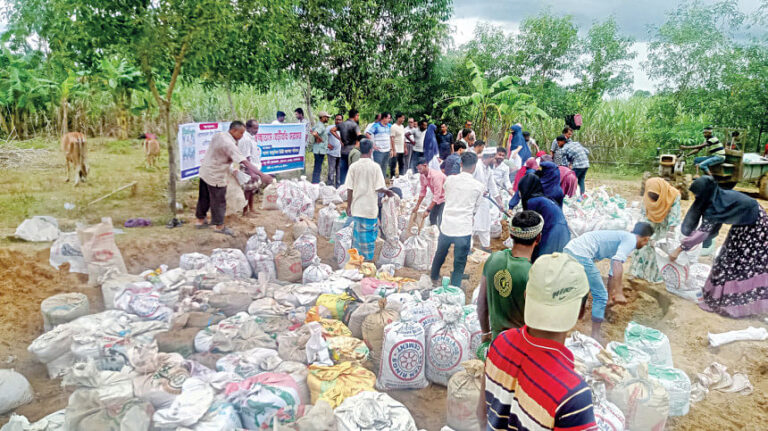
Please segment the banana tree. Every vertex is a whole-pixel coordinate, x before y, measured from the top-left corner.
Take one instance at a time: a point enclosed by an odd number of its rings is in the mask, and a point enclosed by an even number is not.
[[[132,95],[134,91],[144,88],[142,81],[142,74],[138,69],[130,64],[124,59],[116,57],[102,58],[97,78],[99,81],[108,91],[112,95],[114,107],[117,112],[116,118],[118,123],[118,138],[126,139],[129,127],[129,113],[132,103]]]

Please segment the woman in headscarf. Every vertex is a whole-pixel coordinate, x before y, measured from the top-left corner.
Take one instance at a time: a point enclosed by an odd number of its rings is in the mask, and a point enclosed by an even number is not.
[[[537,175],[526,175],[521,179],[518,190],[524,210],[531,210],[540,214],[544,220],[544,224],[541,241],[536,247],[532,255],[532,261],[535,261],[539,256],[562,251],[570,239],[570,232],[564,215],[560,207],[551,199],[545,196],[541,181]]]
[[[439,170],[440,168],[440,163],[438,159],[439,150],[436,138],[436,125],[430,124],[427,129],[424,136],[424,156],[427,161],[429,168]]]
[[[703,289],[703,297],[699,305],[702,309],[731,317],[741,317],[768,313],[768,226],[768,217],[764,209],[753,199],[739,192],[721,189],[711,176],[702,176],[693,182],[690,189],[695,196],[695,200],[685,218],[682,225],[682,233],[689,236],[683,240],[681,246],[670,254],[671,259],[676,259],[682,250],[687,250],[698,244],[710,242],[717,236],[722,225],[728,223],[731,227],[719,254],[715,257],[711,271]]]
[[[528,174],[535,175],[540,168],[538,162],[533,158],[529,158],[526,162],[524,166],[518,171],[515,177],[513,185],[514,194],[509,203],[509,208],[511,209],[515,207],[520,201],[518,186],[520,181]]]
[[[530,150],[523,136],[522,129],[520,125],[513,125],[511,128],[512,134],[510,137],[510,141],[508,149],[508,154],[512,154],[512,153],[516,148],[520,147],[519,156],[523,161],[527,161],[532,155]]]
[[[650,223],[654,230],[653,241],[658,241],[666,238],[668,234],[681,224],[680,192],[661,177],[647,179],[643,197],[642,214],[646,222]],[[630,269],[630,275],[654,283],[663,282],[656,259],[655,251],[649,244],[635,252]]]
[[[560,176],[560,172],[556,164],[550,161],[543,161],[539,164],[541,169],[536,173],[541,178],[541,182],[545,195],[550,198],[562,208],[564,194],[560,184],[561,183]]]

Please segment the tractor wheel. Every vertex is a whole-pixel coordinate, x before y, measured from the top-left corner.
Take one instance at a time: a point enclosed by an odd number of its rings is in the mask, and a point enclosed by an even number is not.
[[[641,184],[640,195],[643,196],[644,194],[645,189],[645,185],[646,181],[652,177],[652,174],[650,173],[651,172],[645,171],[642,177]]]
[[[759,195],[761,199],[768,200],[768,173],[766,173],[759,179],[758,183],[758,187]]]

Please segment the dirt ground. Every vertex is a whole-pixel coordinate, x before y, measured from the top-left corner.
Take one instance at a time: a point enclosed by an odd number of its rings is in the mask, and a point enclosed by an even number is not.
[[[606,341],[621,340],[627,323],[632,320],[660,329],[669,336],[676,366],[692,377],[714,361],[722,363],[732,372],[745,372],[756,389],[749,396],[711,392],[704,401],[693,405],[685,417],[669,419],[667,430],[733,429],[764,430],[768,419],[768,342],[739,342],[715,349],[707,346],[707,332],[721,332],[766,324],[758,318],[735,320],[702,311],[694,304],[667,293],[663,286],[625,280],[624,287],[630,301],[628,305],[612,309],[604,328]],[[29,378],[35,393],[35,401],[16,410],[33,421],[66,406],[68,394],[60,385],[60,379],[48,380],[45,367],[34,360],[25,348],[43,331],[40,302],[53,294],[72,291],[82,292],[89,296],[92,313],[103,309],[100,289],[86,287],[86,277],[50,267],[48,244],[29,244],[2,238],[0,247],[0,368],[14,368]],[[237,233],[235,239],[186,226],[172,230],[159,226],[126,230],[125,234],[117,235],[117,242],[130,272],[135,273],[164,264],[177,267],[180,254],[196,251],[208,254],[215,248],[226,247],[243,248],[248,237],[259,226],[264,226],[270,235],[278,228],[290,232],[290,221],[278,211],[260,211],[259,217],[248,219],[230,215],[227,222]],[[409,408],[420,428],[438,431],[445,423],[445,388],[432,384],[427,389],[416,391],[395,391],[390,394]],[[588,188],[604,183],[629,200],[638,200],[639,184],[633,181],[612,180],[588,181]],[[131,213],[141,212],[134,206],[110,212],[108,207],[100,215],[113,215],[117,226]],[[470,294],[479,281],[481,264],[469,262],[467,270],[471,277],[467,285]],[[332,255],[332,245],[318,237],[319,256],[327,263]],[[0,232],[4,237],[12,234],[13,228],[22,220],[4,220]],[[182,190],[182,201],[187,209],[195,202],[194,189]],[[404,268],[397,274],[418,279],[420,272]],[[67,231],[74,226],[74,221],[60,217]],[[576,328],[588,334],[588,318]],[[452,265],[450,258],[442,269],[447,276]],[[184,218],[192,220],[191,210],[185,210]],[[493,249],[501,249],[500,241],[494,241]],[[0,424],[7,422],[8,415],[0,416]],[[724,231],[718,240],[720,244],[726,235]]]

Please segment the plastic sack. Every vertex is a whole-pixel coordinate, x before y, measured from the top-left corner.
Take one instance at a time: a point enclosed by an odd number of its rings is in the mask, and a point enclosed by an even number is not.
[[[222,320],[216,324],[203,329],[196,335],[194,342],[195,350],[200,353],[205,352],[224,353],[247,350],[258,347],[274,349],[277,347],[275,340],[268,334],[262,330],[259,324],[263,319],[242,312]]]
[[[637,370],[642,365],[647,367],[650,361],[650,356],[643,351],[633,346],[618,342],[612,341],[606,346],[606,350],[610,353],[612,358],[615,363],[627,369],[632,375],[637,376]]]
[[[67,233],[61,233],[51,246],[50,253],[49,262],[53,267],[57,269],[64,263],[69,263],[69,272],[83,273],[87,275],[88,271],[83,257],[81,245],[76,232],[71,232]]]
[[[328,205],[339,204],[343,202],[338,192],[333,186],[329,185],[321,185],[319,191],[319,197],[323,205]]]
[[[33,216],[32,218],[24,220],[17,228],[15,232],[15,237],[25,241],[36,242],[44,242],[56,240],[60,234],[57,221],[54,217],[46,216]]]
[[[434,302],[430,301],[418,301],[411,304],[407,304],[403,307],[403,311],[407,310],[414,314],[415,318],[424,328],[426,332],[430,325],[440,320],[441,316]]]
[[[378,296],[365,296],[360,304],[352,311],[347,320],[347,325],[351,332],[352,336],[359,339],[363,339],[362,326],[367,316],[376,312],[379,311]]]
[[[296,385],[292,378],[286,374],[276,373],[263,373],[240,382],[227,385],[225,392],[225,399],[239,408],[241,421],[244,428],[253,430],[262,429],[277,428],[276,420],[286,423],[295,421],[298,416],[300,401]]]
[[[630,430],[663,430],[669,414],[669,395],[664,386],[655,379],[647,377],[647,369],[644,365],[638,369],[638,378],[623,380],[608,393],[608,399],[620,409],[625,415],[626,427]]]
[[[77,234],[80,241],[84,260],[88,269],[89,279],[89,284],[94,285],[98,283],[101,278],[109,272],[125,273],[127,272],[123,258],[119,250],[116,245],[111,218],[105,216],[100,223],[84,228],[77,228]]]
[[[116,400],[107,404],[99,398],[98,394],[91,391],[84,391],[78,390],[71,395],[65,413],[65,420],[64,429],[71,430],[118,430],[145,431],[149,430],[154,409],[150,403],[136,398]]]
[[[362,340],[349,336],[337,336],[335,337],[328,337],[326,341],[332,359],[335,363],[344,362],[353,362],[361,365],[368,360],[370,353],[369,349]]]
[[[205,268],[210,262],[210,258],[203,254],[194,252],[192,253],[186,253],[181,255],[180,258],[179,267],[184,270],[196,270]]]
[[[333,319],[341,320],[345,313],[344,314],[346,308],[349,303],[354,301],[354,297],[347,294],[338,295],[332,294],[322,294],[317,299],[316,305],[322,306],[329,310]]]
[[[375,388],[382,391],[401,389],[423,389],[429,385],[425,373],[425,332],[423,328],[414,318],[413,314],[405,311],[401,316],[401,320],[388,324],[384,330],[384,338],[382,348],[383,356],[378,369],[378,377]]]
[[[245,249],[246,253],[249,251],[256,250],[264,246],[267,246],[269,242],[267,234],[265,228],[260,226],[256,228],[256,233],[248,238]]]
[[[306,284],[311,283],[320,282],[328,279],[333,272],[332,268],[329,265],[321,263],[320,258],[315,256],[312,263],[304,270],[302,278],[302,283]]]
[[[461,307],[465,306],[466,300],[465,294],[459,287],[451,286],[440,287],[433,290],[430,297],[436,299],[440,304],[447,305],[455,305]]]
[[[276,340],[277,340],[279,356],[286,361],[292,361],[307,364],[306,344],[310,337],[310,333],[309,328],[305,325],[302,326],[292,331],[286,331],[277,335]]]
[[[657,380],[662,384],[669,394],[669,416],[683,416],[689,413],[691,394],[691,382],[688,376],[681,370],[673,368],[649,366],[648,371],[649,376]]]
[[[379,430],[398,431],[416,431],[417,427],[409,411],[405,406],[384,393],[365,391],[348,398],[334,412],[338,431],[375,431]]]
[[[242,423],[234,405],[223,401],[215,400],[206,413],[196,424],[188,428],[193,431],[227,431],[242,428]]]
[[[276,230],[273,235],[272,239],[268,244],[268,248],[272,255],[275,256],[284,251],[289,247],[283,242],[284,234],[283,230]]]
[[[41,302],[41,311],[43,316],[44,328],[45,332],[51,330],[54,326],[71,321],[81,316],[89,314],[89,302],[87,296],[81,293],[73,292],[54,295],[46,299]]]
[[[349,249],[351,248],[353,233],[353,226],[351,225],[338,230],[334,235],[334,248],[333,252],[334,260],[338,269],[344,268],[347,263],[350,259]]]
[[[296,223],[293,223],[292,228],[293,237],[297,239],[305,233],[309,233],[314,236],[318,236],[318,227],[313,220],[305,217],[301,217]]]
[[[466,361],[461,364],[462,369],[451,377],[447,386],[447,398],[446,403],[447,425],[457,431],[475,431],[481,428],[477,418],[477,406],[480,399],[485,396],[481,391],[482,381],[485,377],[485,363],[475,359]]]
[[[159,293],[147,282],[144,286],[134,285],[124,290],[116,296],[114,301],[116,309],[122,310],[128,313],[137,315],[143,319],[152,320],[169,321],[174,311],[161,303]]]
[[[385,240],[383,244],[377,261],[377,265],[380,266],[388,264],[394,265],[397,270],[403,267],[405,262],[405,250],[403,245],[396,236],[391,239]]]
[[[594,339],[577,331],[573,331],[565,341],[565,345],[573,354],[575,359],[574,363],[576,371],[582,375],[588,375],[593,369],[603,364],[597,356],[604,350],[602,345]]]
[[[210,258],[212,266],[219,272],[234,278],[250,278],[253,276],[251,267],[242,251],[238,249],[228,248],[222,249],[214,249]]]
[[[275,262],[275,258],[274,257],[266,246],[263,246],[255,250],[250,250],[246,252],[246,258],[252,269],[253,274],[256,275],[263,273],[267,275],[267,280],[273,280],[277,278],[277,274]]]
[[[414,226],[411,229],[412,236],[405,240],[403,245],[405,250],[405,266],[421,271],[428,271],[431,267],[431,258],[429,253],[427,240],[418,234],[419,233],[418,228]]]
[[[599,430],[612,431],[625,431],[625,420],[624,413],[614,404],[607,399],[605,388],[605,383],[599,382],[593,385],[593,410],[596,422]]]
[[[4,414],[32,401],[33,397],[32,389],[27,379],[22,375],[13,370],[7,369],[0,369],[0,414]]]
[[[182,386],[182,392],[172,403],[169,407],[155,411],[153,418],[153,424],[159,428],[167,428],[186,427],[196,424],[207,412],[214,400],[214,390],[209,384],[198,378],[193,377],[186,380]]]
[[[381,230],[383,237],[386,241],[395,240],[399,238],[400,233],[398,227],[398,209],[400,205],[400,198],[396,196],[391,197],[384,197],[381,201]]]
[[[376,378],[374,373],[362,367],[349,362],[345,362],[332,366],[310,365],[307,381],[311,395],[311,400],[313,404],[322,399],[326,401],[334,408],[338,407],[347,398],[364,391],[373,391]]]
[[[470,334],[462,320],[462,308],[454,305],[445,305],[442,309],[443,320],[430,325],[427,331],[427,348],[426,375],[429,381],[446,386],[452,375],[459,371],[461,363],[472,358],[470,350]]]
[[[311,409],[307,414],[296,421],[294,429],[298,431],[336,431],[337,428],[333,410],[329,404],[324,400],[319,400]]]
[[[351,336],[351,332],[347,326],[340,321],[335,319],[326,318],[322,318],[318,320],[323,328],[323,336],[326,338],[330,337],[343,336]]]
[[[302,260],[302,256],[300,252],[294,248],[290,248],[281,252],[275,256],[275,262],[277,278],[279,280],[290,282],[300,282],[303,274]]]
[[[216,361],[216,370],[219,371],[236,374],[244,378],[248,378],[261,373],[274,370],[281,361],[277,351],[269,348],[255,348],[250,350],[234,352],[224,356]]]
[[[668,254],[660,248],[656,246],[655,251],[657,263],[667,291],[676,295],[695,302],[701,297],[701,288],[690,288],[688,282],[690,274],[688,265],[681,264],[682,259],[675,262],[671,261]]]
[[[339,214],[334,204],[332,203],[326,207],[321,209],[318,214],[318,222],[317,227],[319,235],[327,239],[331,238],[333,234],[333,225],[335,220],[339,218]]]
[[[275,210],[279,209],[278,204],[278,182],[274,181],[266,187],[263,191],[263,195],[261,205],[261,209],[268,210]]]
[[[650,364],[657,366],[673,368],[673,363],[672,354],[669,340],[667,336],[659,330],[641,325],[631,320],[625,330],[625,343],[647,353],[650,357]]]
[[[477,305],[467,305],[463,307],[464,317],[464,323],[469,331],[470,333],[470,352],[475,352],[482,342],[482,330],[477,312]]]
[[[397,284],[393,282],[387,281],[372,277],[364,277],[358,285],[352,287],[352,290],[359,296],[368,296],[373,295],[381,297],[386,297],[397,290]]]
[[[328,366],[334,365],[332,361],[331,361],[327,343],[323,336],[323,326],[318,322],[309,322],[307,325],[310,335],[305,346],[306,354],[306,363]]]
[[[386,308],[387,299],[380,299],[378,303],[379,305],[379,311],[368,315],[363,322],[362,329],[363,338],[370,351],[374,367],[378,368],[381,357],[384,332],[385,327],[394,321],[398,320],[400,316],[398,311]]]

